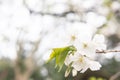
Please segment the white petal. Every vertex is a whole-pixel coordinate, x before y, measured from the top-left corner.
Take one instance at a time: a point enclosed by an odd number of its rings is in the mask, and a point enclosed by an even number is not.
[[[77,51],[76,54],[75,52],[73,58],[72,56],[72,61],[78,61],[79,58],[83,56]]]
[[[77,70],[73,69],[72,72],[73,77],[77,75]]]
[[[65,73],[65,77],[66,77],[70,74],[70,70],[66,70]]]
[[[72,62],[72,59],[73,55],[71,54],[67,56],[64,63],[65,63],[66,67],[67,66]]]
[[[90,65],[90,69],[93,71],[100,70],[101,66],[101,64],[99,62],[95,61],[91,61],[89,67]]]
[[[84,73],[88,68],[87,64],[85,67],[84,65],[84,67],[80,72],[80,73]]]
[[[93,39],[94,42],[100,43],[104,43],[105,42],[105,38],[104,35],[98,34],[96,34]]]
[[[77,62],[73,62],[72,67],[78,71],[82,70],[83,66],[82,68],[83,65],[79,62],[75,61]]]
[[[106,50],[107,49],[107,45],[105,44],[98,44],[96,47],[97,50]]]
[[[93,42],[89,42],[88,44],[87,42],[87,47],[86,48],[82,48],[80,52],[82,55],[87,55],[85,56],[91,57],[95,55],[96,51],[96,47]]]

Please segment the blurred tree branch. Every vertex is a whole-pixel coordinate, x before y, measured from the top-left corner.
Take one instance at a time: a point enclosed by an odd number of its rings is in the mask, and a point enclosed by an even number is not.
[[[47,12],[37,11],[33,10],[27,5],[26,0],[23,0],[23,4],[28,10],[30,14],[36,14],[37,15],[38,14],[43,16],[48,15],[58,18],[68,17],[66,16],[69,14],[75,14],[79,16],[79,17],[83,17],[81,16],[83,15],[81,10],[80,12],[80,8],[79,10],[75,5],[72,5],[70,1],[69,1],[67,5],[69,6],[69,10],[66,11],[62,13],[53,13]],[[76,19],[72,20],[68,20],[67,18],[67,21],[72,22],[81,22],[85,23],[85,21],[83,20],[81,20],[82,18],[80,20]]]
[[[24,6],[28,9],[31,14],[35,14],[44,15],[50,15],[56,17],[65,17],[67,14],[72,13],[76,13],[72,10],[70,10],[60,14],[54,13],[45,12],[39,11],[35,11],[31,9],[30,9],[25,0],[23,0],[23,2]]]
[[[118,72],[112,76],[111,76],[109,80],[116,80],[120,75],[120,71]]]
[[[23,41],[19,41],[18,39],[17,44],[19,48],[17,52],[17,57],[15,61],[14,72],[15,70],[15,80],[29,80],[29,79],[31,75],[34,70],[35,65],[34,56],[35,52],[38,50],[40,42],[41,42],[41,39],[37,39],[39,40],[33,43],[33,47],[31,51],[29,56],[24,58],[22,58],[22,56],[24,53],[24,49],[23,45],[24,45]]]

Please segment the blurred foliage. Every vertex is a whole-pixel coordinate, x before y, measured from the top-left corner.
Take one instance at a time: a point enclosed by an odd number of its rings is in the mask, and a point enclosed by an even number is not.
[[[112,0],[104,0],[104,5],[110,7],[112,3]]]
[[[13,67],[11,62],[12,61],[7,58],[2,58],[0,61],[0,80],[14,80],[14,72]]]
[[[106,80],[106,79],[99,77],[97,78],[93,76],[88,79],[89,80]]]
[[[106,64],[102,66],[104,67],[102,68],[105,68],[110,75],[112,75],[119,71],[120,69],[120,62],[116,61],[115,58],[111,58],[113,59],[108,59]]]
[[[83,74],[81,74],[79,73],[76,77],[72,77],[71,73],[66,79],[64,76],[64,75],[66,68],[64,65],[63,68],[59,73],[58,70],[58,69],[52,66],[55,66],[55,60],[54,60],[49,63],[45,64],[41,66],[38,65],[38,67],[37,65],[31,76],[30,80],[108,80],[110,76],[111,76],[120,70],[120,62],[116,61],[113,57],[113,59],[106,59],[106,65],[105,63],[100,71],[93,71],[95,72],[88,70]],[[14,71],[13,67],[14,69],[14,67],[10,60],[6,58],[2,58],[0,61],[0,80],[14,80],[14,75],[15,77]],[[45,74],[47,75],[44,75],[41,73],[43,69],[44,68],[48,71]]]
[[[44,68],[45,66],[47,70],[48,68],[48,77],[52,78],[50,79],[53,80],[65,80],[64,74],[65,68],[64,66],[63,68],[59,73],[57,67],[55,70],[55,66],[54,68],[55,64],[54,65],[55,61],[51,61],[50,63],[44,65]]]

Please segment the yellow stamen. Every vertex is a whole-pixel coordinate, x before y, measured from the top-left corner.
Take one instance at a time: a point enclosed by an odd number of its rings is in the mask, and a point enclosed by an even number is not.
[[[73,34],[71,37],[72,42],[73,40],[74,42],[76,38]]]
[[[83,62],[83,57],[80,57],[79,61],[82,62]]]
[[[88,45],[85,43],[83,43],[83,48],[87,48]]]

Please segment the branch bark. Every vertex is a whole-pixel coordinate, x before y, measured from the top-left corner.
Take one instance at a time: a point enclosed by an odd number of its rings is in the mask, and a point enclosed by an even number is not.
[[[105,53],[103,54],[115,52],[120,52],[120,50],[96,50],[96,53]]]
[[[41,39],[40,39],[34,43],[34,47],[31,51],[30,56],[29,56],[24,59],[21,58],[21,55],[24,53],[23,42],[18,41],[17,43],[19,47],[19,50],[17,52],[17,57],[15,61],[14,72],[15,70],[15,80],[29,80],[29,79],[31,75],[34,70],[35,66],[34,55],[37,50],[38,50],[40,42],[41,42]],[[21,72],[21,66],[20,68],[21,64],[23,64],[25,68],[25,71]],[[21,61],[22,59],[22,63]]]

